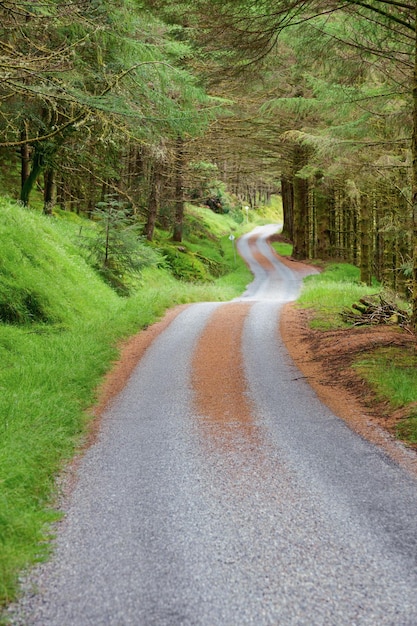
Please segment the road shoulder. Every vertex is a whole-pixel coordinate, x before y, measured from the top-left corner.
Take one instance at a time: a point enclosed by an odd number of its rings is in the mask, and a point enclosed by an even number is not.
[[[392,328],[380,327],[327,331],[312,330],[309,326],[311,312],[298,308],[296,303],[288,303],[284,308],[281,315],[280,332],[286,347],[292,359],[320,399],[325,404],[353,430],[363,437],[379,446],[389,457],[417,476],[417,452],[395,439],[393,433],[395,418],[383,403],[377,402],[369,386],[357,376],[351,366],[353,359],[357,354],[381,345],[406,342],[412,339]]]

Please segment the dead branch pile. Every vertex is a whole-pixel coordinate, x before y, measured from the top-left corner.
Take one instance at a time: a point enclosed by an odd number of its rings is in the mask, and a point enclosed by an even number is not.
[[[410,320],[410,316],[408,312],[400,308],[395,304],[386,300],[380,295],[368,296],[360,299],[358,303],[353,304],[351,309],[345,308],[341,314],[344,321],[355,326],[360,325],[370,325],[387,324],[398,325],[402,327],[408,327]]]

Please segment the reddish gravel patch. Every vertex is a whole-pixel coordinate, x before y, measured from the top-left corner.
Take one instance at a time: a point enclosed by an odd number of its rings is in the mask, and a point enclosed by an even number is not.
[[[280,333],[292,358],[322,401],[338,416],[345,420],[353,430],[365,438],[383,448],[388,455],[417,476],[417,456],[415,451],[399,444],[392,434],[399,417],[399,413],[390,412],[387,405],[377,401],[369,385],[356,375],[351,366],[353,361],[358,354],[371,351],[377,347],[386,346],[406,346],[415,342],[415,338],[398,330],[386,326],[347,329],[324,332],[313,330],[309,327],[310,311],[299,309],[292,303],[285,306],[281,319]]]
[[[249,238],[248,243],[251,253],[253,257],[264,269],[269,270],[273,269],[273,265],[258,249],[256,243],[258,238],[255,234],[255,236]]]
[[[251,403],[248,398],[241,347],[241,337],[245,320],[251,305],[239,302],[226,304],[219,307],[210,318],[199,340],[194,353],[192,365],[192,382],[195,393],[195,407],[201,418],[200,423],[209,435],[222,445],[230,445],[229,436],[237,432],[247,440],[252,438],[254,429]]]

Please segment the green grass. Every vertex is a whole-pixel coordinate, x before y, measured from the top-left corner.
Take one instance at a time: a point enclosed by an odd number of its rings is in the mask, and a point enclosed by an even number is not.
[[[19,571],[48,556],[51,523],[58,515],[53,507],[56,475],[82,443],[89,417],[88,410],[96,401],[96,389],[118,354],[118,342],[159,319],[168,308],[186,302],[228,300],[240,295],[252,276],[241,258],[234,254],[229,236],[232,231],[239,236],[239,225],[229,216],[219,216],[206,209],[194,209],[184,244],[186,254],[202,263],[209,280],[189,282],[175,279],[166,268],[151,267],[144,270],[131,297],[121,297],[89,266],[80,250],[79,230],[94,237],[94,224],[61,211],[52,219],[0,198],[0,520],[0,605],[6,604],[17,596]],[[209,273],[216,267],[218,272]]]
[[[199,241],[208,237],[212,239],[223,236],[226,232],[230,233],[240,231],[240,224],[235,220],[231,214],[218,214],[206,207],[197,206],[186,204],[186,215],[184,229],[184,234],[187,241]]]
[[[378,348],[364,358],[357,359],[354,366],[359,375],[370,384],[378,399],[387,403],[391,410],[405,408],[405,417],[397,426],[397,436],[410,443],[417,444],[417,408],[415,404],[417,400],[417,353],[413,344],[410,347],[390,347]]]
[[[293,245],[289,243],[281,242],[274,242],[273,241],[272,246],[277,253],[282,256],[291,256],[292,254],[293,249]]]
[[[414,409],[409,415],[406,419],[401,420],[396,427],[396,434],[398,438],[407,443],[415,445],[417,444],[417,410]]]
[[[258,207],[255,211],[250,209],[248,213],[249,213],[249,220],[252,220],[258,223],[266,224],[269,223],[283,223],[283,212],[282,199],[280,195],[273,195],[271,199],[269,204]]]
[[[339,263],[329,265],[319,274],[309,276],[305,278],[302,292],[297,305],[303,308],[314,308],[314,315],[311,327],[319,329],[343,328],[347,326],[343,321],[340,314],[344,307],[349,307],[365,295],[379,293],[380,287],[376,285],[371,287],[367,286],[360,282],[360,274],[359,269],[349,264]]]
[[[408,443],[417,444],[417,375],[417,352],[412,344],[410,347],[387,347],[371,350],[357,359],[354,365],[356,372],[369,383],[379,401],[383,401],[392,410],[404,407],[406,417],[397,425],[397,436]],[[320,274],[305,278],[303,290],[297,306],[313,309],[314,314],[311,324],[312,328],[323,330],[350,327],[342,319],[340,313],[345,307],[349,308],[363,296],[380,292],[381,288],[377,285],[369,287],[360,283],[359,269],[347,264],[334,264],[329,266]],[[407,306],[404,302],[397,302],[402,309]]]
[[[371,383],[375,390],[379,399],[384,400],[388,398],[392,408],[399,408],[413,402],[417,402],[417,354],[413,348],[407,349],[405,348],[385,347],[374,350],[371,355],[365,358],[361,358],[356,362],[355,367],[359,373]]]

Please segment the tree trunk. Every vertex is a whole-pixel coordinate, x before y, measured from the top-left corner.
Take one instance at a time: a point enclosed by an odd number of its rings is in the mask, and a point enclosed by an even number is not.
[[[184,193],[183,188],[184,166],[184,141],[181,137],[177,137],[176,146],[176,161],[175,184],[175,213],[173,235],[173,240],[176,242],[181,242],[183,235],[184,207]]]
[[[53,168],[48,167],[44,172],[44,204],[43,211],[45,215],[52,215],[52,210],[55,204],[55,181],[54,172]]]
[[[21,167],[21,192],[29,176],[30,172],[30,147],[28,144],[24,144],[20,147]],[[21,132],[21,138],[22,140],[26,139],[26,131]]]
[[[35,147],[32,160],[32,165],[30,173],[26,179],[22,187],[20,201],[26,206],[28,206],[30,194],[37,180],[41,173],[44,166],[44,156],[41,150],[36,146]]]
[[[294,234],[294,200],[293,185],[291,181],[287,178],[283,177],[281,181],[282,196],[283,212],[283,229],[282,231],[283,235],[292,241]]]
[[[372,276],[371,275],[371,245],[370,222],[370,198],[364,194],[361,199],[361,248],[360,271],[360,278],[362,282],[368,285],[371,285]]]
[[[413,261],[412,303],[412,319],[411,321],[413,330],[417,333],[417,29],[416,31],[414,45],[415,46],[414,55],[414,70],[412,90],[413,100],[413,114],[412,137],[412,239]],[[415,16],[415,23],[417,26],[417,3],[416,1]]]
[[[315,249],[315,256],[320,259],[325,259],[329,258],[330,250],[330,243],[329,238],[330,230],[329,219],[330,215],[329,204],[329,192],[321,188],[316,188],[314,193],[315,197],[316,220],[317,228],[317,237]]]
[[[145,232],[146,238],[152,242],[160,201],[160,195],[162,179],[161,178],[160,164],[155,161],[152,172],[150,184],[150,194],[148,202],[148,212],[147,221],[145,227]]]
[[[308,189],[309,185],[307,180],[296,176],[297,172],[306,164],[307,160],[306,150],[301,146],[296,146],[294,150],[294,176],[293,180],[294,200],[294,214],[293,255],[295,259],[305,259],[308,255]]]

